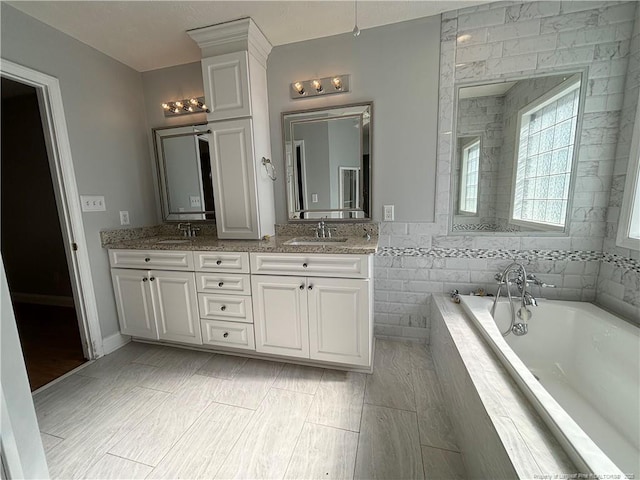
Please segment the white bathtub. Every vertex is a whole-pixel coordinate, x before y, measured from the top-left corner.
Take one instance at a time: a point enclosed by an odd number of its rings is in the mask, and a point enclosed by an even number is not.
[[[490,314],[493,298],[462,296],[462,304],[494,351],[579,468],[586,473],[594,473],[605,478],[623,478],[623,473],[640,479],[640,329],[590,303],[540,300],[538,307],[529,307],[533,315],[529,322],[528,334],[520,337],[511,334],[503,338],[500,332],[506,330],[510,323],[511,313],[506,300],[499,302],[494,321]]]

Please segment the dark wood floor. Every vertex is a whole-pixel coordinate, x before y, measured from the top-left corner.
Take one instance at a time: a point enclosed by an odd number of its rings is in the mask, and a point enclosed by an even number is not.
[[[75,309],[70,307],[15,303],[14,310],[31,389],[33,391],[86,362],[82,350],[78,324]]]

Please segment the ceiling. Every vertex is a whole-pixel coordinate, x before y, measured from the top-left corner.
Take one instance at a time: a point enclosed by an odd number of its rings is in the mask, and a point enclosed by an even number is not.
[[[466,87],[461,88],[459,92],[459,99],[474,98],[492,96],[501,96],[506,94],[517,82],[513,81],[511,82],[506,82],[496,83]]]
[[[354,28],[354,2],[350,0],[340,1],[311,0],[307,1],[234,1],[7,1],[10,5],[141,72],[198,61],[201,51],[185,32],[191,29],[251,16],[274,46],[349,32]],[[434,1],[408,0],[375,1],[361,0],[357,2],[358,26],[363,29],[439,14],[446,11],[489,2],[485,0],[438,0]]]

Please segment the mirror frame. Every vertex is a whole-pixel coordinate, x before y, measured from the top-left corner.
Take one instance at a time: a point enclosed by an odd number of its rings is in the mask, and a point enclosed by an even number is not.
[[[529,75],[518,75],[494,78],[489,78],[479,81],[463,81],[455,83],[454,88],[452,132],[451,131],[452,146],[450,156],[451,168],[450,178],[449,209],[447,235],[456,236],[500,236],[505,235],[514,236],[537,236],[566,237],[570,236],[571,218],[575,194],[575,186],[577,182],[577,171],[580,146],[579,142],[582,134],[582,127],[587,93],[588,67],[577,67],[573,69],[551,70],[541,70]],[[456,177],[455,172],[457,159],[456,154],[456,147],[458,132],[458,122],[459,96],[461,89],[476,86],[514,82],[538,78],[564,75],[569,76],[580,75],[580,87],[579,102],[573,154],[565,224],[561,230],[533,230],[529,231],[511,230],[490,231],[474,230],[454,230],[455,205]],[[514,183],[510,187],[510,197],[513,193]]]
[[[373,145],[373,101],[349,104],[328,106],[303,110],[287,111],[281,113],[282,142],[283,154],[283,163],[286,174],[285,190],[288,213],[288,222],[318,222],[322,218],[299,218],[300,213],[313,213],[320,214],[325,213],[329,215],[333,212],[348,212],[353,211],[364,212],[368,211],[368,215],[361,218],[330,218],[326,220],[333,222],[370,222],[372,218],[372,193],[373,177],[372,173]],[[297,170],[295,165],[289,166],[287,162],[287,132],[292,137],[291,127],[292,123],[286,116],[315,114],[359,107],[364,110],[359,114],[361,118],[368,107],[369,113],[369,137],[368,141],[369,151],[368,186],[369,190],[365,203],[365,193],[363,189],[360,198],[360,208],[350,209],[315,209],[296,210],[290,199],[289,184],[296,174]],[[368,183],[365,181],[362,154],[364,144],[361,133],[361,145],[359,184],[364,186]],[[346,118],[355,116],[355,113],[348,116],[335,118]],[[317,117],[320,118],[332,118],[330,117]]]
[[[199,123],[187,124],[164,127],[152,128],[157,184],[158,192],[160,203],[163,222],[190,222],[215,223],[215,211],[204,210],[200,211],[192,211],[180,213],[170,211],[170,202],[166,179],[167,175],[162,146],[161,139],[191,135],[197,135],[197,133],[171,133],[178,129],[182,129],[190,127],[203,127],[203,134],[210,133],[207,122],[201,122]],[[205,216],[212,213],[213,219],[201,218],[189,218],[197,216]]]

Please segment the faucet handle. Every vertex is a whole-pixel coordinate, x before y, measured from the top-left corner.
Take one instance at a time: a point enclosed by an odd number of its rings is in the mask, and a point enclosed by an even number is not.
[[[192,237],[196,237],[198,232],[201,230],[199,227],[194,227],[196,226],[192,227],[191,228],[191,235]]]
[[[547,284],[539,279],[533,274],[528,274],[526,279],[534,285],[544,288],[556,288],[556,285],[548,284]]]

